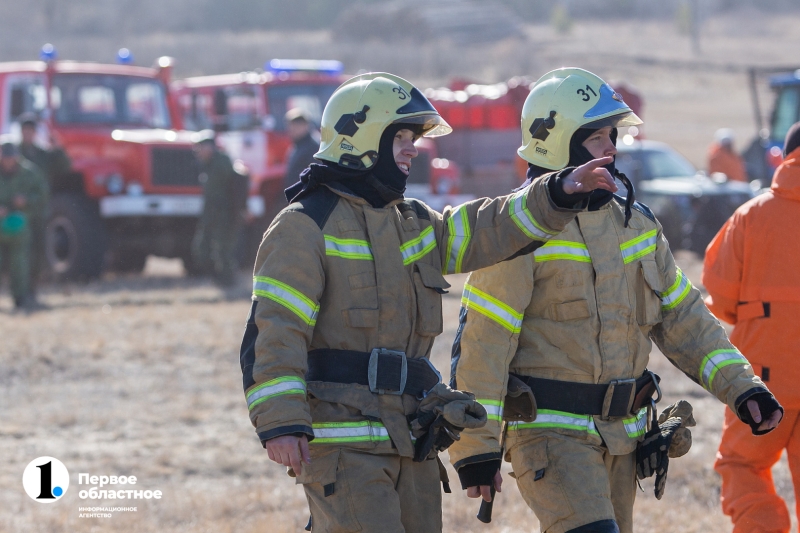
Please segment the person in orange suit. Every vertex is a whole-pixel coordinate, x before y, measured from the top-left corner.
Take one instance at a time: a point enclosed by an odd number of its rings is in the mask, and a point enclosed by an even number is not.
[[[735,326],[730,339],[749,360],[758,374],[785,409],[783,423],[769,435],[754,437],[745,425],[737,424],[735,413],[727,412],[715,468],[722,477],[721,499],[723,511],[732,518],[735,533],[758,533],[789,532],[791,522],[786,503],[776,494],[770,469],[786,449],[796,494],[800,494],[800,340],[800,242],[797,232],[800,227],[800,121],[787,132],[783,163],[776,169],[770,191],[741,205],[708,246],[702,279],[709,293],[706,303],[715,316]],[[796,513],[800,516],[800,497]]]
[[[732,130],[728,129],[719,129],[715,134],[715,142],[709,147],[708,158],[708,171],[709,175],[719,172],[725,174],[730,180],[748,182],[744,161],[734,150],[734,135]]]

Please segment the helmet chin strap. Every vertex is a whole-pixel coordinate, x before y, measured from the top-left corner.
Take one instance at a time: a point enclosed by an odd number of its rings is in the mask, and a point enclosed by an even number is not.
[[[635,191],[633,185],[627,176],[615,169],[614,173],[614,177],[620,180],[626,188],[627,192],[625,203],[625,212],[624,227],[628,228],[628,223],[632,215],[632,206],[635,201]]]

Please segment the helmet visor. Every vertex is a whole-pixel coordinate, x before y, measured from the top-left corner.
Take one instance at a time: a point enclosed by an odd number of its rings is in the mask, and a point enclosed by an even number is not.
[[[397,124],[412,124],[417,126],[421,126],[422,131],[421,136],[430,137],[434,137],[446,135],[452,132],[452,127],[438,114],[426,114],[408,117],[403,117],[399,118],[392,123]]]
[[[643,122],[636,114],[631,111],[593,121],[582,125],[581,128],[595,129],[599,129],[610,126],[615,128],[641,125]]]

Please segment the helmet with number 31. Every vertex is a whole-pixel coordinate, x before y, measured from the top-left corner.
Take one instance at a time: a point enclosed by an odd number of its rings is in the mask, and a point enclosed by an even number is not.
[[[599,129],[608,126],[616,127],[640,125],[642,121],[606,82],[591,72],[577,68],[561,68],[545,74],[534,84],[524,104],[522,112],[522,145],[518,150],[519,156],[530,163],[550,170],[559,170],[568,165],[570,140],[579,128]]]
[[[390,124],[399,123],[419,125],[420,135],[430,137],[448,134],[452,129],[422,93],[407,80],[388,73],[368,73],[351,78],[336,89],[325,107],[321,121],[321,139],[320,150],[314,155],[316,159],[330,161],[346,168],[357,169],[369,169],[377,162],[378,150],[382,133]]]

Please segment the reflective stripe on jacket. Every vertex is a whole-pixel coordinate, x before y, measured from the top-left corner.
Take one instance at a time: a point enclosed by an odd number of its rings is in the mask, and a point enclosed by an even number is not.
[[[406,415],[414,413],[419,402],[410,396],[372,394],[367,386],[305,381],[308,350],[335,349],[370,352],[374,347],[402,351],[414,358],[428,357],[435,337],[442,331],[442,293],[449,286],[442,274],[468,271],[492,265],[521,251],[530,252],[563,229],[578,211],[553,207],[544,177],[517,194],[491,200],[481,199],[437,213],[415,199],[392,203],[384,208],[372,208],[364,200],[340,192],[323,189],[331,200],[317,221],[296,202],[278,215],[263,237],[255,265],[252,307],[241,349],[244,388],[252,423],[262,441],[288,434],[307,434],[315,446],[338,444],[392,453],[393,447],[403,456],[414,456]]]
[[[668,358],[689,377],[733,408],[754,388],[763,386],[703,303],[700,294],[675,264],[659,224],[639,210],[634,210],[628,228],[624,228],[624,209],[614,200],[596,211],[580,213],[559,235],[529,255],[474,272],[465,284],[459,346],[454,347],[456,386],[472,391],[481,403],[502,402],[505,396],[509,372],[541,378],[593,384],[640,377],[646,369],[653,340]],[[625,417],[602,420],[600,416],[589,416],[561,411],[540,410],[537,419],[530,423],[516,422],[509,425],[508,449],[531,432],[551,431],[579,438],[592,445],[606,444],[613,455],[632,453],[646,429],[646,408]],[[498,458],[500,421],[491,417],[484,428],[462,432],[461,439],[448,450],[455,467]]]
[[[703,270],[703,282],[709,294],[706,303],[718,318],[735,325],[730,339],[752,362],[754,369],[786,409],[800,409],[800,365],[797,360],[800,349],[800,336],[797,332],[800,313],[800,203],[800,148],[791,153],[775,173],[771,191],[754,198],[737,209],[708,247]]]

